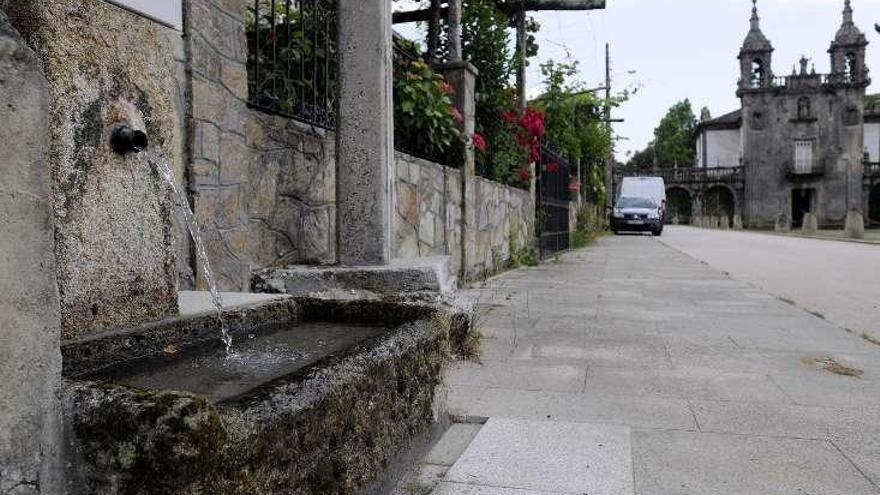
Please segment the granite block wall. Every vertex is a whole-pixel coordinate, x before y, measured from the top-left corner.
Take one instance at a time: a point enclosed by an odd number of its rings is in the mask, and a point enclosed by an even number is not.
[[[119,325],[152,320],[175,314],[177,272],[173,242],[173,214],[168,189],[150,161],[150,154],[180,161],[183,151],[179,102],[172,72],[174,63],[165,28],[101,0],[21,0],[6,5],[8,17],[38,56],[46,77],[49,96],[49,161],[54,201],[55,252],[63,338],[72,338]],[[123,157],[114,153],[109,145],[111,131],[117,123],[126,123],[149,134],[149,152]]]
[[[187,0],[188,53],[191,61],[191,105],[189,119],[192,159],[187,173],[195,216],[202,226],[209,258],[221,290],[246,291],[250,286],[250,274],[252,269],[294,264],[325,264],[335,262],[335,137],[332,132],[282,117],[261,112],[248,107],[247,52],[244,13],[249,2],[238,0],[218,2],[207,0]],[[197,286],[204,289],[204,279],[199,276]]]

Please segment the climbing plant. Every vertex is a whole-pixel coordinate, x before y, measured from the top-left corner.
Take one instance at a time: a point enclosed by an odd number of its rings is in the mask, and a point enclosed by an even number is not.
[[[453,104],[454,89],[441,75],[436,72],[421,58],[417,56],[417,47],[411,42],[400,39],[395,41],[394,74],[394,96],[395,146],[406,152],[452,165],[458,165],[459,156],[442,156],[448,151],[454,148],[461,148],[460,143],[463,138],[459,128],[463,117]]]
[[[614,150],[614,142],[611,128],[602,121],[606,105],[617,107],[627,100],[629,94],[625,91],[607,100],[598,96],[594,91],[588,91],[579,80],[578,62],[574,61],[558,63],[551,60],[541,65],[544,89],[543,93],[532,101],[532,105],[542,110],[546,117],[546,139],[565,153],[574,164],[579,157],[581,164],[580,177],[576,177],[572,185],[572,190],[583,190],[584,196],[597,204],[603,204],[605,196],[604,173],[605,162]]]

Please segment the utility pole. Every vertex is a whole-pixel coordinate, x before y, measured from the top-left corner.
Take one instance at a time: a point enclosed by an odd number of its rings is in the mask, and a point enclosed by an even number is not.
[[[611,109],[610,100],[612,87],[610,53],[610,46],[607,42],[605,46],[606,56],[606,70],[605,93],[606,97],[605,108],[605,120],[609,135],[613,132],[611,118]],[[605,165],[605,172],[606,208],[613,208],[613,197],[614,193],[613,188],[613,147],[609,151]],[[610,214],[607,209],[606,211],[606,217]]]
[[[517,99],[520,110],[524,110],[527,105],[526,82],[527,37],[526,26],[526,11],[522,9],[514,14],[516,27],[516,61],[517,59],[516,69]]]

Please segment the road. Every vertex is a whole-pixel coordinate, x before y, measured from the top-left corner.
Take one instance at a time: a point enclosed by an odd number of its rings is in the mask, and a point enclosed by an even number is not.
[[[771,494],[856,495],[880,493],[880,348],[832,322],[865,302],[864,288],[856,283],[867,275],[852,268],[873,256],[859,245],[745,234],[670,229],[661,240],[645,236],[608,237],[589,248],[563,256],[560,262],[508,273],[471,292],[482,303],[483,362],[459,362],[448,372],[449,406],[459,421],[422,462],[418,488],[408,492],[441,495],[631,495],[764,495]],[[793,299],[817,297],[804,304],[829,315],[829,321],[767,293],[778,291]],[[707,265],[682,251],[706,257]],[[766,245],[781,252],[764,253]]]
[[[867,332],[880,336],[880,246],[876,245],[781,236],[769,234],[727,231],[715,231],[683,227],[672,227],[661,240],[666,244],[729,274],[739,280],[746,281],[763,290],[796,303],[809,310],[823,315],[835,323],[858,333]]]

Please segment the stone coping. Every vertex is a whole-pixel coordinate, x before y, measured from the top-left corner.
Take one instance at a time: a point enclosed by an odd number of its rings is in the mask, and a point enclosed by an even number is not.
[[[431,292],[446,294],[453,292],[457,284],[455,277],[450,274],[449,256],[438,256],[393,260],[390,265],[372,266],[330,266],[326,267],[304,266],[294,266],[286,268],[266,269],[255,273],[252,278],[252,288],[255,292],[289,294],[296,296],[305,296],[339,290],[354,290],[383,295]]]

